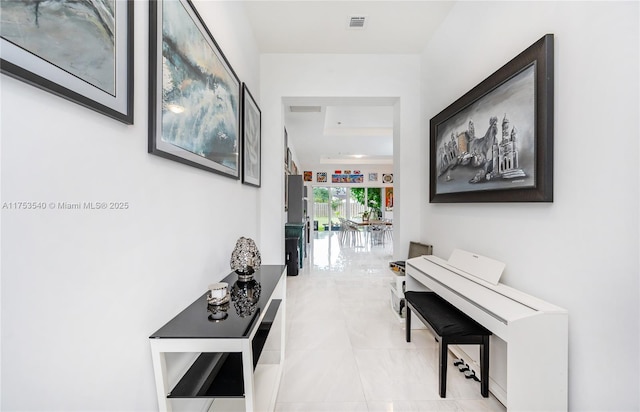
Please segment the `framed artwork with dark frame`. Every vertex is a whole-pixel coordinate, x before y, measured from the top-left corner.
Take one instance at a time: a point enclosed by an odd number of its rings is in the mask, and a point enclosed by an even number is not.
[[[547,34],[430,120],[430,203],[482,202],[553,202],[553,102],[554,98],[553,57],[553,34]]]
[[[91,2],[11,1],[2,0],[0,4],[2,19],[0,26],[0,68],[3,73],[125,123],[133,125],[133,0],[99,0]]]
[[[285,127],[284,130],[284,160],[285,168],[288,168],[288,133]]]
[[[242,163],[243,167],[242,180],[243,183],[259,187],[261,186],[261,111],[255,100],[251,94],[245,83],[243,83],[243,107],[242,111],[243,141],[242,148],[243,158]]]
[[[191,1],[187,0],[169,1],[149,1],[150,18],[149,131],[148,151],[153,154],[201,169],[236,179],[240,178],[241,149],[240,124],[241,84],[237,76]]]

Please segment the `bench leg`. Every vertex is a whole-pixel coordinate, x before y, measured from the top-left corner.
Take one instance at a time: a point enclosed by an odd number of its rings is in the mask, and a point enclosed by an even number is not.
[[[406,305],[406,321],[405,325],[406,329],[406,342],[411,342],[411,311],[408,305]]]
[[[448,343],[444,340],[447,338],[441,337],[439,340],[439,390],[441,398],[446,398],[446,389],[447,373],[448,351]]]
[[[481,382],[481,393],[484,398],[487,398],[489,395],[489,337],[490,336],[486,335],[482,338],[483,342],[480,346],[480,354]]]

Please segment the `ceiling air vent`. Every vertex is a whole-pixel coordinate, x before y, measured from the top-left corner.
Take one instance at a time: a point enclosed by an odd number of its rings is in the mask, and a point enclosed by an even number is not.
[[[350,16],[348,22],[348,28],[351,29],[364,29],[365,27],[366,20],[366,16]]]

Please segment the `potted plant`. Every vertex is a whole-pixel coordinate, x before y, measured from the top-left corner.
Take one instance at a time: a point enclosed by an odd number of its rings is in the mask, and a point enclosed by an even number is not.
[[[364,221],[368,221],[369,219],[369,211],[364,211],[362,214],[362,220]]]
[[[369,201],[370,209],[368,212],[368,219],[375,220],[379,220],[381,217],[381,213],[378,204],[375,200],[371,200]]]

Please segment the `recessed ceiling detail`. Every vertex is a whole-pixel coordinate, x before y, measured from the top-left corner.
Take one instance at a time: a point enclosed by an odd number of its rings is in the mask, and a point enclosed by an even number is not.
[[[301,106],[290,106],[290,112],[297,113],[320,113],[321,111],[321,106],[305,106],[299,105]]]
[[[349,16],[348,24],[348,28],[351,29],[363,29],[365,28],[366,20],[366,16]]]
[[[393,156],[377,156],[355,157],[355,155],[337,155],[333,156],[324,156],[320,157],[319,164],[336,164],[369,165],[388,165],[393,164]]]
[[[288,145],[295,149],[297,165],[305,170],[330,169],[335,165],[336,169],[346,168],[366,169],[375,165],[393,165],[394,108],[397,98],[347,97],[287,97],[282,100],[284,107],[284,121],[288,138]],[[312,112],[310,107],[318,107],[321,109]]]
[[[339,136],[370,137],[379,136],[392,138],[393,134],[393,110],[391,106],[327,106],[325,109],[325,117],[323,134],[326,136]]]

